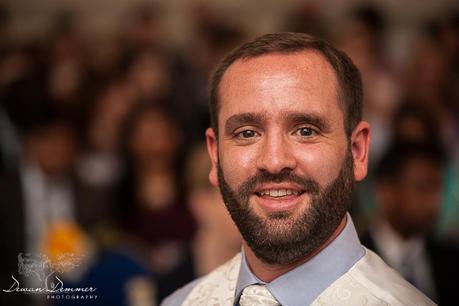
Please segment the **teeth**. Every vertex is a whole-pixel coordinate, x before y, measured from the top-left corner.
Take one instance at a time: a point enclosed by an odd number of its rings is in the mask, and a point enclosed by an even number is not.
[[[297,195],[301,192],[289,189],[271,189],[269,190],[264,190],[260,192],[260,195],[263,196],[277,197],[281,197],[289,195]]]

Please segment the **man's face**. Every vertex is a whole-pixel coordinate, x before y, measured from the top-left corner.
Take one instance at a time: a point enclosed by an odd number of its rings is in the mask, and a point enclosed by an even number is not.
[[[207,131],[208,146],[213,166],[210,177],[212,183],[220,186],[227,207],[248,245],[261,260],[273,264],[286,264],[300,259],[321,246],[339,225],[350,203],[354,178],[358,180],[365,176],[369,138],[368,126],[364,123],[358,124],[350,140],[345,134],[343,113],[338,100],[338,83],[333,69],[323,57],[314,52],[308,51],[294,54],[271,54],[236,62],[228,68],[219,87],[220,109],[218,118],[219,130],[218,140],[212,129]]]

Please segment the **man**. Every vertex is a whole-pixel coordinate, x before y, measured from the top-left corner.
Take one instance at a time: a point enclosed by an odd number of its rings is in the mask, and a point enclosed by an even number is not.
[[[435,305],[387,266],[375,254],[361,246],[347,211],[351,203],[353,183],[366,177],[370,131],[369,124],[361,120],[362,98],[360,74],[346,55],[324,42],[304,34],[292,33],[266,34],[234,50],[219,64],[211,82],[211,127],[206,133],[208,148],[212,164],[210,179],[213,184],[219,186],[226,205],[244,240],[241,254],[208,275],[184,287],[164,301],[163,305],[426,305]]]
[[[423,292],[441,305],[455,305],[459,296],[456,283],[450,278],[459,274],[459,252],[456,248],[434,240],[430,236],[441,208],[443,187],[442,170],[443,163],[441,150],[434,144],[420,143],[403,141],[394,143],[385,154],[376,172],[376,186],[377,212],[375,220],[370,224],[368,231],[362,238],[362,243],[379,254],[387,263]]]

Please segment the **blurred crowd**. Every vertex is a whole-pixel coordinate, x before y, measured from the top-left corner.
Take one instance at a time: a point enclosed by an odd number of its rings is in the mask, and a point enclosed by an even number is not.
[[[8,12],[0,10],[0,240],[1,288],[11,287],[11,275],[18,275],[18,253],[46,254],[51,261],[58,262],[60,253],[70,252],[81,256],[79,271],[70,273],[64,282],[76,286],[92,285],[98,288],[99,305],[155,305],[175,289],[226,261],[240,249],[240,236],[226,213],[218,191],[208,183],[209,162],[204,142],[204,130],[209,125],[207,83],[210,72],[219,59],[233,47],[253,36],[246,29],[228,21],[201,4],[190,12],[193,37],[185,47],[171,44],[160,21],[161,7],[147,5],[131,10],[128,26],[110,39],[90,40],[78,31],[77,17],[69,13],[57,14],[51,31],[45,39],[16,43],[3,39],[8,21]],[[322,37],[347,53],[362,72],[365,98],[364,116],[372,125],[372,137],[369,179],[357,186],[353,216],[363,237],[372,236],[376,250],[382,239],[408,241],[410,253],[422,241],[455,248],[459,246],[459,17],[456,11],[435,20],[427,20],[417,30],[413,44],[403,62],[394,62],[388,54],[392,46],[387,43],[387,18],[377,7],[359,6],[351,9],[341,24],[324,24],[316,7],[304,6],[287,15],[278,31],[301,31]],[[423,270],[419,287],[434,298],[442,295],[441,288],[432,277],[432,266]],[[38,295],[2,296],[11,299],[6,305],[45,305],[51,301]],[[386,260],[400,271],[404,271],[393,246]],[[39,281],[24,277],[24,286],[36,286]],[[62,299],[51,302],[67,306],[77,301]],[[390,225],[394,238],[383,229]],[[442,257],[454,253],[442,250]]]

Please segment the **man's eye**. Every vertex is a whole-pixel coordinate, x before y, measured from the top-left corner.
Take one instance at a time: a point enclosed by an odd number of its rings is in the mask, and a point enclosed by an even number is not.
[[[301,127],[303,128],[299,128],[296,132],[296,134],[302,137],[310,137],[316,134],[315,130],[311,129],[313,128],[305,127]]]
[[[236,135],[237,137],[245,139],[250,138],[256,137],[257,135],[257,133],[255,131],[251,130],[245,130],[241,132]]]

